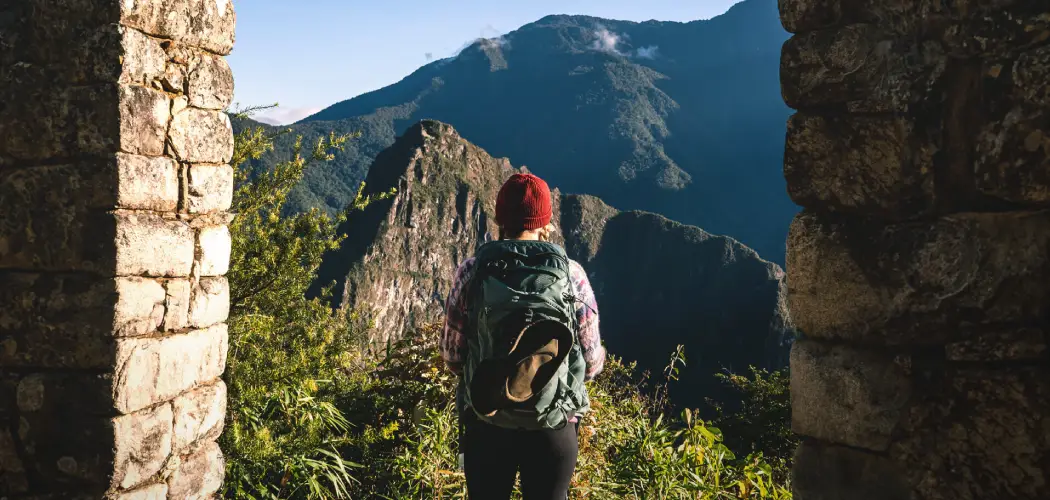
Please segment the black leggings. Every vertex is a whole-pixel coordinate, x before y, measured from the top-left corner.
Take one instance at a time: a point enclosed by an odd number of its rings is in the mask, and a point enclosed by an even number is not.
[[[521,473],[521,491],[524,500],[566,500],[573,473],[576,465],[578,450],[577,430],[575,424],[569,424],[558,430],[515,430],[498,427],[473,419],[466,418],[463,448],[469,500],[506,500],[510,497],[519,468]]]

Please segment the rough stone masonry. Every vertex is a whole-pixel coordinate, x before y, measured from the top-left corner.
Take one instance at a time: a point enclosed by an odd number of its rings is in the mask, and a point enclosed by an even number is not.
[[[785,171],[791,197],[804,208],[791,227],[787,255],[790,309],[804,337],[792,352],[793,429],[804,437],[794,468],[795,500],[981,500],[1050,498],[1050,219],[1050,4],[1044,0],[941,1],[937,0],[778,0],[783,24],[794,35],[783,47],[781,74],[784,101],[799,111],[788,122]]]
[[[221,379],[226,360],[229,287],[224,276],[229,265],[230,237],[227,226],[233,186],[231,125],[224,111],[233,95],[233,75],[223,56],[232,51],[236,15],[229,0],[14,0],[0,3],[0,498],[42,498],[190,499],[211,497],[222,485],[224,465],[216,440],[223,427],[227,391]]]

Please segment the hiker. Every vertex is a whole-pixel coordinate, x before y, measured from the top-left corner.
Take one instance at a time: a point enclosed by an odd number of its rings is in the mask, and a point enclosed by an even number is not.
[[[519,469],[521,491],[525,500],[566,500],[577,459],[579,419],[590,409],[584,381],[594,378],[603,368],[606,353],[600,341],[598,312],[593,290],[581,265],[569,259],[562,248],[548,241],[555,229],[551,223],[552,201],[548,185],[532,174],[514,174],[501,187],[496,200],[496,221],[500,228],[498,240],[486,242],[458,268],[446,304],[446,320],[440,343],[442,356],[448,368],[460,376],[457,397],[462,432],[461,445],[469,499],[474,500],[502,500],[510,498]]]

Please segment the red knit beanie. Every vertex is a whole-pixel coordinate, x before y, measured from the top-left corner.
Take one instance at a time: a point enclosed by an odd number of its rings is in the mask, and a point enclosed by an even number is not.
[[[541,228],[547,225],[552,217],[552,204],[550,190],[545,181],[532,174],[513,174],[504,184],[497,195],[496,206],[496,221],[499,226],[509,230],[532,230]]]

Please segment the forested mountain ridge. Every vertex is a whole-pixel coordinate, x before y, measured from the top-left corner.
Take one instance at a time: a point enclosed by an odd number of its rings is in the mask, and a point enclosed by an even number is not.
[[[582,16],[548,16],[497,39],[479,39],[455,57],[432,62],[393,85],[333,105],[291,127],[295,133],[278,142],[277,150],[259,161],[260,167],[286,155],[297,133],[309,140],[330,133],[362,132],[362,136],[322,169],[314,169],[291,195],[289,207],[295,211],[317,206],[333,212],[345,208],[375,157],[420,118],[444,121],[495,156],[514,158],[564,192],[596,195],[620,209],[649,211],[740,240],[770,260],[782,263],[787,227],[797,209],[787,196],[781,171],[785,124],[790,112],[780,97],[778,74],[779,48],[788,35],[779,24],[775,0],[745,0],[714,19],[690,22],[622,22]]]

